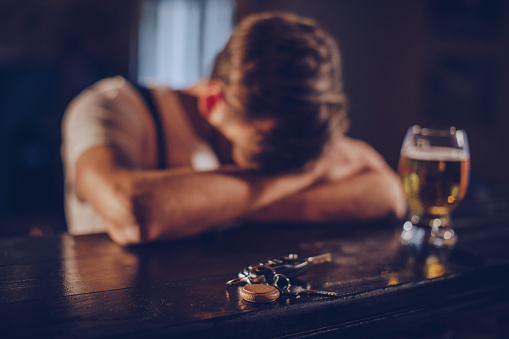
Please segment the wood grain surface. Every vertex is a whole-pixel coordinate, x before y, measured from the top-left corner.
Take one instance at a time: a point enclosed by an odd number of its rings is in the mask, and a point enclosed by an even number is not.
[[[359,336],[382,335],[399,329],[403,331],[447,317],[509,301],[509,200],[503,196],[481,196],[464,202],[454,216],[454,226],[460,239],[454,250],[440,250],[402,246],[398,241],[402,221],[379,221],[330,225],[304,225],[290,224],[268,225],[246,224],[220,230],[182,241],[127,247],[117,246],[105,235],[72,236],[65,234],[40,238],[18,237],[0,239],[0,338],[69,337],[256,337]],[[249,303],[240,298],[238,286],[227,290],[225,283],[236,276],[243,267],[275,257],[296,253],[303,257],[327,253],[332,253],[332,262],[309,266],[308,272],[292,283],[308,288],[338,292],[340,297],[312,296],[281,296],[276,302],[268,304]]]

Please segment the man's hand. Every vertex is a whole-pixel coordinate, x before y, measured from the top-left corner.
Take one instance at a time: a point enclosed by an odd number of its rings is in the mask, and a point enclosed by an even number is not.
[[[329,147],[318,161],[316,166],[321,166],[324,170],[324,182],[336,182],[344,180],[361,173],[370,171],[383,172],[388,170],[388,166],[382,156],[376,152],[373,148],[363,141],[352,139],[347,137],[344,137],[333,140]]]
[[[370,146],[364,142],[344,137],[334,141],[319,160],[314,165],[313,170],[321,175],[321,182],[295,195],[282,200],[249,215],[248,219],[256,221],[313,222],[340,222],[352,220],[364,220],[380,218],[402,218],[406,211],[406,203],[398,177],[379,154]]]

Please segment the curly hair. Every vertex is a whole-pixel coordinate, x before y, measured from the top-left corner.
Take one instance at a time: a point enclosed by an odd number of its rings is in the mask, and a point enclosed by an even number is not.
[[[343,91],[339,49],[333,38],[313,20],[289,13],[275,12],[264,12],[250,15],[240,22],[235,28],[224,50],[217,56],[211,79],[219,81],[223,87],[225,100],[232,108],[239,118],[249,121],[268,118],[274,119],[276,123],[263,137],[261,143],[261,152],[253,156],[253,160],[266,172],[276,172],[296,169],[319,157],[332,137],[345,133],[348,127],[346,96]]]

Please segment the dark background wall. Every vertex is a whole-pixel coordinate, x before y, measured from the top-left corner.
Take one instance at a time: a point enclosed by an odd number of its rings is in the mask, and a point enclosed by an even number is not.
[[[0,235],[33,233],[38,234],[65,230],[63,210],[63,190],[62,167],[60,157],[60,121],[67,104],[79,91],[104,77],[120,74],[129,77],[134,73],[131,67],[136,59],[130,56],[135,45],[138,4],[138,0],[0,0]]]
[[[337,38],[342,50],[346,90],[350,101],[351,135],[367,140],[386,157],[391,166],[396,167],[401,143],[407,128],[414,123],[430,126],[455,125],[466,130],[470,141],[474,182],[473,190],[481,190],[501,184],[509,185],[509,134],[509,98],[509,4],[503,0],[383,0],[237,0],[236,18],[240,19],[249,13],[264,10],[283,9],[313,17]],[[1,0],[0,5],[0,235],[36,233],[65,230],[62,197],[62,170],[59,156],[60,138],[60,119],[69,100],[85,87],[103,77],[120,74],[135,81],[137,28],[140,0]]]

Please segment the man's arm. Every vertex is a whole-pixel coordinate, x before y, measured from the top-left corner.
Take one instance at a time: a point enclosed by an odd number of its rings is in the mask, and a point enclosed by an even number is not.
[[[240,170],[234,167],[208,172],[198,172],[188,169],[177,169],[162,171],[142,171],[128,169],[118,164],[113,150],[106,146],[95,147],[83,153],[76,163],[76,188],[78,196],[92,205],[104,219],[107,230],[113,240],[121,244],[128,244],[156,240],[180,238],[201,232],[227,221],[259,211],[258,217],[267,220],[291,220],[287,217],[294,214],[297,209],[303,212],[297,220],[322,221],[371,216],[376,217],[385,216],[391,208],[379,203],[397,204],[399,196],[394,182],[379,155],[364,144],[344,138],[312,166],[297,173],[268,177],[264,177],[251,171]]]
[[[325,155],[332,159],[337,170],[345,172],[339,180],[320,183],[293,196],[285,198],[250,215],[251,220],[264,221],[301,221],[320,222],[358,220],[391,217],[399,218],[404,216],[407,206],[398,177],[387,165],[384,160],[371,146],[364,142],[346,137],[334,141],[329,150]]]
[[[380,218],[402,218],[406,211],[406,205],[399,181],[395,174],[389,171],[385,172],[369,171],[354,176],[346,180],[330,183],[317,185],[307,190],[281,200],[249,215],[248,219],[254,221],[293,221],[316,222],[328,222],[356,220],[366,220]]]
[[[324,162],[318,163],[311,169],[294,174],[288,174],[270,178],[259,176],[252,172],[235,169],[226,169],[210,172],[197,172],[187,169],[181,169],[162,171],[137,171],[124,168],[117,163],[113,150],[106,146],[98,146],[87,151],[80,156],[76,165],[76,188],[79,197],[92,205],[104,219],[107,230],[113,240],[121,244],[127,244],[162,239],[175,239],[198,233],[214,226],[263,208],[283,198],[291,196],[323,179],[327,171]]]

